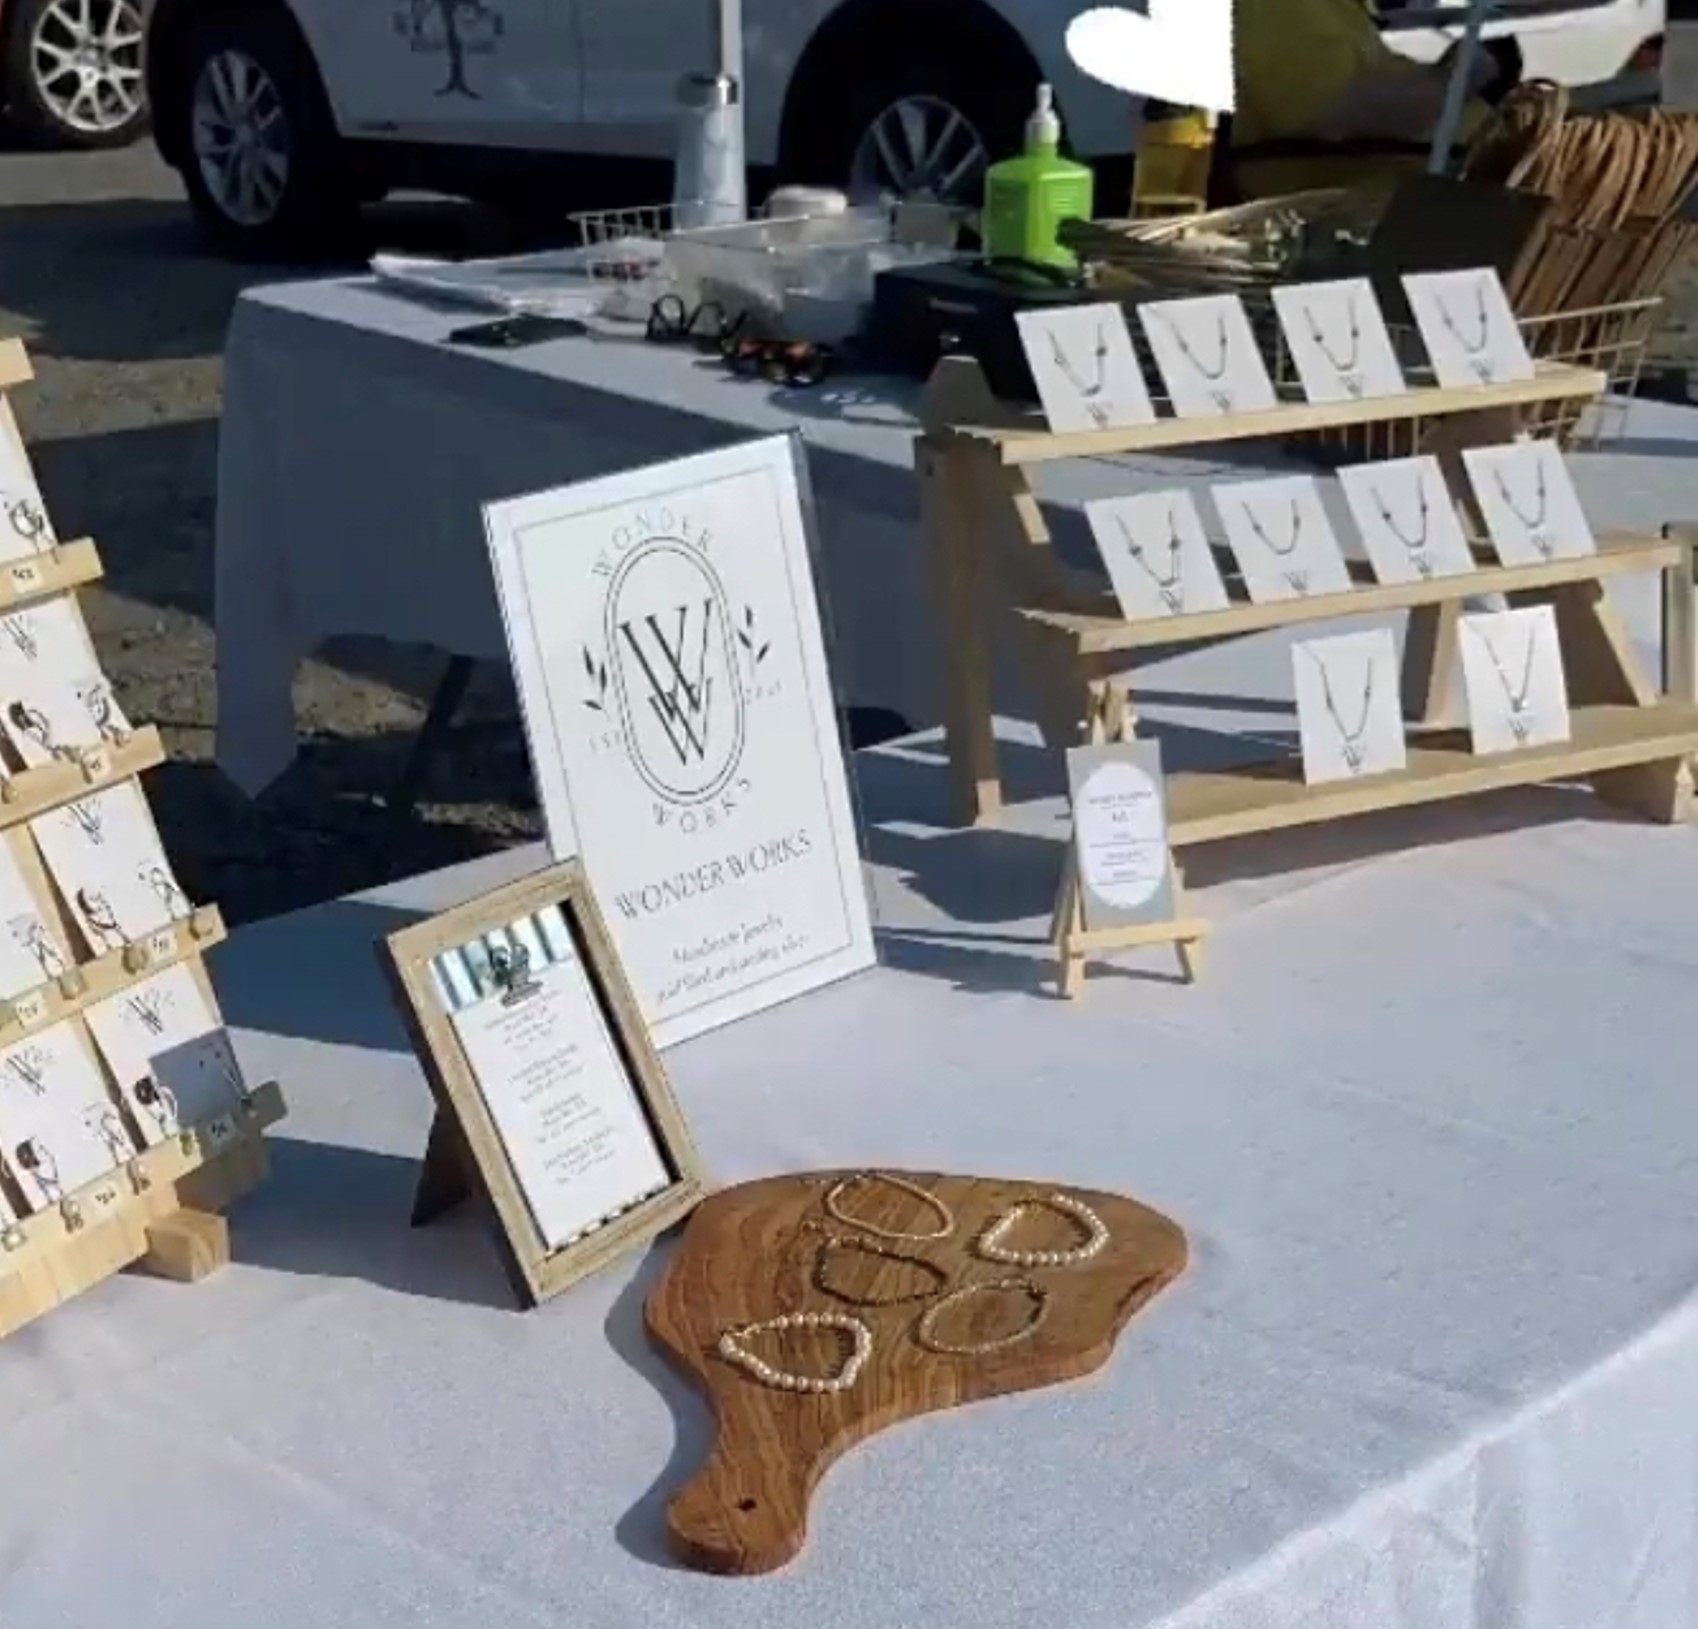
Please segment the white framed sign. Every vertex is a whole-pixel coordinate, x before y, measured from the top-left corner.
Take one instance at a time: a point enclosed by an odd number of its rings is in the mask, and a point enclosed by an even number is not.
[[[1122,307],[1111,303],[1016,312],[1015,320],[1049,428],[1060,434],[1152,423],[1157,416],[1135,353]]]
[[[1217,485],[1212,491],[1251,600],[1268,603],[1350,591],[1349,572],[1313,477],[1295,476]]]
[[[876,958],[859,844],[810,559],[803,454],[796,438],[773,437],[485,507],[494,572],[550,845],[556,857],[580,857],[656,1045],[667,1046],[872,966]]]
[[[1490,447],[1466,448],[1462,455],[1474,493],[1497,554],[1505,566],[1533,565],[1559,558],[1588,556],[1596,552],[1596,541],[1559,446],[1547,439],[1531,439]]]
[[[1408,390],[1372,283],[1365,278],[1274,287],[1272,295],[1287,347],[1308,401],[1330,403],[1405,394]]]
[[[1492,267],[1471,270],[1405,275],[1402,283],[1440,386],[1462,388],[1534,378],[1535,367],[1499,276]]]
[[[1174,898],[1159,742],[1127,741],[1078,746],[1067,750],[1067,765],[1074,825],[1073,838],[1084,926],[1088,930],[1168,921],[1173,915]]]
[[[48,551],[58,543],[25,448],[0,404],[0,560],[17,560]]]
[[[1379,628],[1356,633],[1297,642],[1291,650],[1305,783],[1318,784],[1396,771],[1406,767],[1407,753],[1402,715],[1400,671],[1395,640],[1389,628]]]
[[[1384,584],[1407,583],[1470,572],[1477,566],[1438,459],[1425,456],[1342,467],[1336,473],[1378,580]]]
[[[1086,502],[1085,513],[1120,606],[1128,620],[1173,616],[1227,608],[1228,597],[1193,495],[1183,488]]]
[[[1555,608],[1547,604],[1512,610],[1464,614],[1459,620],[1459,635],[1473,749],[1478,754],[1492,754],[1569,740],[1570,720]]]
[[[1138,317],[1155,357],[1176,417],[1218,417],[1232,414],[1271,410],[1277,405],[1277,395],[1241,300],[1235,295],[1225,295],[1146,303],[1138,307]]]

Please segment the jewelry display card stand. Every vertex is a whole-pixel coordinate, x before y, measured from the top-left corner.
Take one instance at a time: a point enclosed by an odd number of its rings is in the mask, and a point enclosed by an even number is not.
[[[924,1413],[1079,1378],[1105,1365],[1129,1318],[1185,1269],[1186,1236],[1171,1220],[1129,1198],[1042,1183],[916,1173],[826,1172],[759,1180],[721,1192],[701,1204],[645,1308],[648,1331],[667,1356],[711,1401],[717,1432],[707,1460],[668,1505],[666,1520],[673,1547],[688,1564],[704,1571],[743,1575],[770,1572],[791,1561],[804,1544],[811,1493],[831,1463],[875,1432]]]
[[[187,1046],[174,1058],[159,1057],[145,1080],[122,1080],[85,1020],[94,1005],[135,998],[164,969],[183,969],[202,998],[198,1010],[222,1025],[202,956],[226,936],[217,908],[180,901],[161,926],[142,937],[75,960],[68,949],[84,939],[28,831],[28,822],[79,798],[130,782],[165,758],[156,729],[130,727],[114,709],[96,712],[105,739],[98,745],[56,751],[38,767],[9,766],[0,780],[0,831],[9,860],[7,890],[21,884],[33,909],[21,914],[24,941],[43,976],[30,988],[14,988],[0,1004],[0,1050],[10,1054],[31,1037],[53,1030],[52,1047],[74,1041],[100,1064],[115,1158],[121,1137],[125,1155],[106,1173],[44,1205],[16,1167],[18,1149],[0,1149],[0,1194],[10,1187],[19,1218],[0,1231],[0,1335],[9,1334],[132,1264],[165,1278],[194,1282],[229,1262],[225,1208],[266,1176],[265,1130],[285,1116],[282,1094],[273,1082],[248,1091],[218,1030],[218,1047],[201,1060],[229,1083],[222,1110],[185,1123],[141,1125],[136,1108],[144,1099],[166,1108],[173,1099],[171,1068],[189,1065]],[[47,520],[5,392],[33,378],[23,346],[0,341],[0,468],[9,471],[9,516],[1,516],[0,589],[0,617],[73,591],[101,577],[98,555],[90,540],[59,541]],[[68,671],[87,673],[86,651],[67,654]],[[18,496],[19,471],[28,477],[28,492]]]
[[[425,1225],[468,1196],[479,1195],[493,1218],[505,1268],[522,1307],[531,1308],[682,1220],[707,1191],[699,1158],[579,862],[569,860],[389,936],[379,956],[437,1105],[415,1199],[413,1225]]]
[[[1462,271],[1412,274],[1403,278],[1403,287],[1440,387],[1461,388],[1535,379],[1537,370],[1499,274],[1490,267]]]
[[[1676,528],[1667,535],[1605,534],[1593,555],[1510,567],[1494,562],[1460,457],[1463,448],[1513,441],[1519,412],[1539,402],[1596,400],[1606,385],[1601,372],[1542,362],[1532,378],[1459,389],[1414,383],[1405,395],[1335,404],[1286,402],[1271,411],[1058,436],[996,401],[973,360],[953,357],[940,363],[929,386],[915,455],[948,652],[944,710],[953,808],[964,825],[995,819],[1004,796],[991,705],[992,648],[1005,644],[1028,678],[1046,743],[1055,752],[1089,740],[1106,691],[1120,687],[1139,650],[1185,648],[1314,623],[1408,611],[1401,675],[1401,709],[1410,726],[1406,768],[1368,779],[1307,786],[1298,757],[1165,776],[1169,840],[1181,860],[1190,847],[1263,832],[1531,783],[1586,781],[1605,800],[1666,823],[1686,818],[1692,807],[1691,757],[1698,751],[1698,680],[1694,679],[1693,530]],[[1351,561],[1348,590],[1273,603],[1253,604],[1234,575],[1227,609],[1129,621],[1107,587],[1059,558],[1029,477],[1032,467],[1054,461],[1156,452],[1408,419],[1434,420],[1421,451],[1440,459],[1451,500],[1463,516],[1478,569],[1459,575],[1379,584],[1366,562]],[[1476,755],[1451,706],[1463,601],[1495,594],[1513,606],[1550,605],[1555,618],[1572,717],[1568,741],[1486,757]],[[1608,578],[1653,571],[1663,579],[1665,694],[1644,674],[1604,592]]]
[[[1402,394],[1408,390],[1387,325],[1370,280],[1364,278],[1322,283],[1275,286],[1271,296],[1289,352],[1308,401],[1326,403]]]

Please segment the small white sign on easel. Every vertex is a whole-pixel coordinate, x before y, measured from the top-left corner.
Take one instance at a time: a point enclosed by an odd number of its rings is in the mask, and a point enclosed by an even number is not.
[[[1567,741],[1572,733],[1555,608],[1547,604],[1506,611],[1470,613],[1459,618],[1459,634],[1473,748],[1476,754],[1492,754]]]
[[[1275,286],[1272,295],[1288,349],[1308,401],[1332,403],[1404,394],[1409,389],[1400,369],[1391,337],[1371,282],[1364,278],[1322,283]]]
[[[1596,540],[1560,449],[1554,441],[1540,439],[1463,450],[1462,456],[1477,501],[1499,558],[1506,566],[1533,565],[1557,559],[1589,556],[1596,552]]]
[[[1408,275],[1401,279],[1439,384],[1448,388],[1466,388],[1534,378],[1536,368],[1499,276],[1493,268]]]
[[[1292,654],[1305,783],[1318,784],[1402,770],[1406,765],[1407,755],[1401,708],[1400,676],[1394,636],[1387,627],[1352,634],[1298,642]]]
[[[1179,418],[1212,417],[1271,410],[1277,406],[1276,392],[1242,302],[1236,296],[1228,295],[1146,303],[1138,307],[1139,320],[1157,362],[1174,411]]]
[[[1476,563],[1440,465],[1435,457],[1425,456],[1344,467],[1337,472],[1340,484],[1378,579],[1383,584],[1408,583],[1473,571]]]
[[[1269,603],[1350,591],[1351,584],[1348,568],[1324,507],[1317,482],[1307,475],[1218,485],[1212,490],[1230,542],[1252,602]]]
[[[1135,353],[1124,314],[1118,304],[1102,304],[1017,312],[1015,320],[1049,428],[1059,434],[1121,428],[1155,422],[1155,410]]]
[[[1156,742],[1126,741],[1079,746],[1068,750],[1067,765],[1074,821],[1074,843],[1084,927],[1089,930],[1166,921],[1173,915],[1174,899],[1159,748]]]
[[[1174,616],[1227,608],[1228,597],[1192,493],[1183,488],[1086,502],[1086,516],[1124,616],[1131,620]]]

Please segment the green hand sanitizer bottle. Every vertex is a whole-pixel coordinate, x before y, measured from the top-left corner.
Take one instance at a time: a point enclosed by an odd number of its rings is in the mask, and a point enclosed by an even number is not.
[[[1089,219],[1092,213],[1094,178],[1090,168],[1059,156],[1061,124],[1054,110],[1052,87],[1039,84],[1036,109],[1027,123],[1024,153],[991,166],[986,172],[983,229],[984,250],[990,258],[1013,258],[1065,268],[1076,265],[1076,256],[1057,242],[1057,232],[1063,221],[1078,218]]]

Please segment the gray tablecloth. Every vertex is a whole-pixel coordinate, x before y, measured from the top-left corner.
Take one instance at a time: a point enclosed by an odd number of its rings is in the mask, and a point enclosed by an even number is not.
[[[566,339],[505,354],[450,348],[442,341],[468,314],[431,309],[360,279],[292,284],[251,291],[239,301],[228,344],[217,519],[218,761],[245,790],[258,791],[289,764],[296,742],[290,684],[298,663],[333,634],[369,634],[491,660],[506,660],[478,507],[486,502],[762,434],[797,430],[810,447],[836,683],[848,704],[891,709],[918,727],[940,722],[941,636],[919,526],[911,453],[917,388],[895,380],[846,378],[810,392],[736,380],[694,353],[605,338]],[[1575,460],[1596,524],[1654,526],[1692,511],[1688,460],[1698,448],[1698,412],[1643,403],[1633,409],[1626,441],[1608,455]],[[1196,487],[1214,476],[1270,466],[1225,465],[1216,456],[1079,461],[1040,470],[1039,492],[1054,508],[1059,545],[1077,561],[1091,558],[1075,509],[1081,499],[1159,482]],[[998,702],[1016,713],[1024,703],[1015,677],[1001,673]]]
[[[1583,794],[1546,791],[1205,851],[1192,864],[1200,904],[1218,923],[1205,982],[1184,990],[1158,951],[1100,976],[1077,1008],[1042,994],[1037,936],[1055,883],[1059,808],[1038,802],[1002,831],[948,832],[936,746],[922,742],[862,757],[886,966],[669,1053],[673,1081],[721,1181],[825,1165],[888,1165],[1018,1174],[1131,1192],[1180,1221],[1195,1252],[1187,1275],[1131,1324],[1107,1370],[1081,1383],[937,1415],[859,1446],[822,1483],[807,1550],[781,1575],[711,1579],[668,1564],[659,1516],[705,1444],[706,1413],[646,1346],[639,1311],[668,1247],[622,1262],[534,1314],[507,1311],[496,1255],[469,1214],[416,1234],[405,1219],[429,1098],[391,1015],[370,954],[373,938],[537,860],[520,854],[241,931],[215,973],[248,1069],[282,1079],[294,1110],[274,1140],[275,1177],[235,1212],[236,1266],[195,1288],[119,1278],[0,1346],[0,1398],[12,1495],[0,1508],[5,1629],[492,1629],[954,1629],[1665,1629],[1698,1621],[1698,1108],[1691,1071],[1698,835],[1616,819]]]

